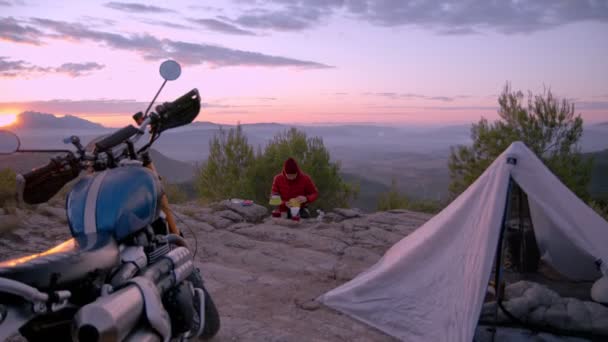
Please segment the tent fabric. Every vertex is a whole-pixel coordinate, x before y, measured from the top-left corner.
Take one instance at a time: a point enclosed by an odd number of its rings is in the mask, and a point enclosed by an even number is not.
[[[447,207],[418,229],[392,246],[376,264],[353,279],[319,297],[322,303],[404,341],[471,341],[474,335],[492,268],[503,223],[510,180],[515,181],[528,195],[533,224],[543,258],[558,270],[576,278],[600,277],[594,268],[596,259],[608,260],[608,249],[600,247],[608,245],[608,223],[587,206],[559,181],[523,143],[516,142],[503,152],[473,184]],[[516,158],[516,164],[508,163],[508,158]]]

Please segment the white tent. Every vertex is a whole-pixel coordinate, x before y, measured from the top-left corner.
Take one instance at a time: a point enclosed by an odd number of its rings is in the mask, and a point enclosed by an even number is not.
[[[516,142],[497,158],[478,180],[446,208],[414,232],[391,247],[377,263],[350,281],[318,298],[324,304],[377,328],[403,341],[472,341],[490,278],[499,238],[502,233],[510,182],[514,181],[527,194],[534,231],[542,259],[561,273],[573,279],[593,280],[601,276],[596,267],[597,260],[608,262],[608,223],[583,202],[554,176],[539,158],[521,142]]]

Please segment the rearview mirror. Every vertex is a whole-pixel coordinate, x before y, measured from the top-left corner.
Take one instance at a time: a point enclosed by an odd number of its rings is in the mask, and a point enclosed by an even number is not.
[[[162,63],[160,67],[160,73],[163,78],[168,81],[172,81],[178,79],[181,74],[181,69],[180,65],[176,62],[172,60],[167,60]]]
[[[0,155],[12,154],[18,151],[20,146],[20,141],[17,135],[12,132],[4,130],[0,130]]]

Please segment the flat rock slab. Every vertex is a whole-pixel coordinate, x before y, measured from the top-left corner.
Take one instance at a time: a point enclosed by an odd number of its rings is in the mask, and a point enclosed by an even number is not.
[[[334,310],[328,308],[315,301],[319,296],[351,279],[375,263],[390,246],[390,242],[401,238],[424,221],[418,218],[412,219],[412,213],[393,213],[401,228],[374,223],[368,219],[370,215],[349,213],[343,222],[322,222],[312,219],[295,222],[290,220],[276,221],[269,218],[266,208],[256,205],[248,207],[226,202],[212,209],[190,204],[175,206],[174,210],[179,218],[178,223],[190,246],[197,246],[195,262],[200,269],[207,287],[220,312],[222,329],[213,341],[396,341],[391,337]],[[61,222],[60,213],[52,209],[44,213],[23,212],[18,221],[19,227],[0,235],[0,256],[13,258],[50,248],[70,237],[68,225]],[[342,223],[352,223],[351,229],[345,229]],[[192,230],[181,228],[185,224]]]

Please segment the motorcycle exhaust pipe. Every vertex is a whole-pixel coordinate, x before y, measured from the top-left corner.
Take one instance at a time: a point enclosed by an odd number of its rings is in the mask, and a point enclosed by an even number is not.
[[[122,341],[134,328],[144,314],[144,298],[138,286],[127,286],[119,290],[82,307],[75,316],[72,334],[75,341]],[[178,247],[170,252],[143,272],[142,276],[155,284],[161,293],[177,283],[182,281],[191,273],[194,268],[189,250],[183,247]]]
[[[83,306],[76,315],[74,321],[74,327],[72,332],[74,341],[92,342],[101,341],[122,341],[133,329],[143,315],[144,309],[144,301],[140,291],[136,286],[128,286],[107,296],[101,298],[90,304]]]

